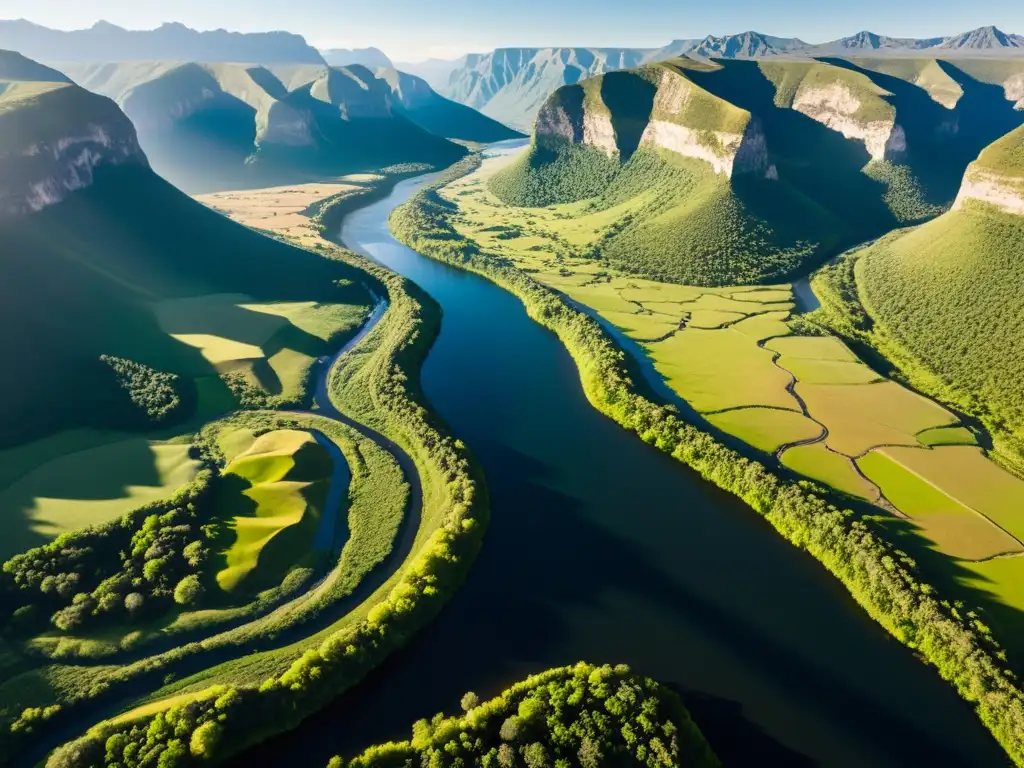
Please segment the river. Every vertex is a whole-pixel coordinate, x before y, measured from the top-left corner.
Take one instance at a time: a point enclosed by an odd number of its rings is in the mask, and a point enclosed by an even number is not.
[[[749,508],[600,415],[585,400],[574,363],[554,335],[532,322],[517,299],[482,278],[424,258],[392,239],[387,226],[388,213],[425,182],[415,179],[400,183],[388,198],[349,215],[340,234],[343,243],[414,280],[439,302],[444,312],[442,331],[425,364],[421,381],[428,400],[483,465],[492,499],[492,519],[482,551],[466,583],[434,622],[361,684],[294,731],[271,740],[234,763],[323,766],[332,753],[351,754],[377,741],[408,737],[413,720],[456,710],[462,693],[473,689],[484,699],[533,672],[578,661],[625,663],[678,689],[719,755],[730,765],[1005,765],[1008,761],[969,708],[939,676],[876,626],[817,562],[788,544]]]

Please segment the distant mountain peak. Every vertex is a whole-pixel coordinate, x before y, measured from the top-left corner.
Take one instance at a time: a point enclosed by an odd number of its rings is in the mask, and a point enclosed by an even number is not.
[[[950,36],[937,47],[948,50],[956,50],[960,49],[979,50],[1015,49],[1024,48],[1024,36],[1005,33],[993,25],[981,27],[958,35]]]

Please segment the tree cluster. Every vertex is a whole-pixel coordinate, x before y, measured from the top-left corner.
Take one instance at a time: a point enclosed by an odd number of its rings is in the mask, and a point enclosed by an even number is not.
[[[336,756],[327,768],[401,768],[419,766],[434,768],[517,768],[599,768],[607,765],[664,768],[687,765],[695,768],[717,766],[719,762],[675,694],[651,680],[633,675],[626,666],[595,666],[582,663],[534,675],[483,704],[471,692],[463,698],[464,715],[453,717],[438,716],[415,723],[411,741],[374,746],[347,763]]]
[[[11,558],[3,565],[2,602],[10,626],[21,631],[37,629],[46,615],[56,629],[67,632],[83,629],[102,621],[136,620],[160,614],[173,604],[192,606],[199,602],[204,592],[200,577],[209,554],[208,539],[214,533],[205,523],[209,515],[211,472],[204,469],[193,483],[167,501],[154,503],[132,511],[109,523],[63,534],[50,543]]]
[[[182,408],[183,402],[177,388],[181,378],[175,374],[157,371],[149,366],[127,359],[102,354],[99,359],[110,367],[119,385],[128,395],[132,404],[145,414],[146,419],[152,424],[160,424],[172,420]]]

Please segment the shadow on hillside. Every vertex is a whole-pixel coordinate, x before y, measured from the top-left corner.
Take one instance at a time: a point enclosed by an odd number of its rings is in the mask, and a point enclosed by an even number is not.
[[[779,178],[828,211],[849,228],[845,242],[866,240],[894,227],[897,222],[882,199],[887,186],[866,176],[862,171],[871,159],[862,141],[852,140],[799,112],[775,104],[776,87],[765,75],[756,61],[723,60],[715,62],[722,67],[716,70],[686,70],[684,74],[706,90],[749,112],[760,120],[765,136],[770,160],[778,170]]]
[[[963,89],[963,95],[952,110],[933,100],[926,90],[899,78],[864,68],[851,61],[837,58],[821,58],[822,62],[861,74],[892,95],[883,97],[895,107],[897,123],[904,129],[907,142],[907,153],[899,162],[910,167],[916,178],[921,182],[927,202],[948,206],[955,198],[967,166],[989,144],[1024,123],[1024,112],[1014,110],[1014,103],[1007,100],[1001,87],[980,82],[948,62],[938,60],[939,67]]]
[[[621,163],[625,163],[632,156],[639,146],[643,134],[649,122],[657,90],[653,83],[630,72],[611,72],[603,76],[601,87],[601,98],[611,114],[611,122],[614,130]]]

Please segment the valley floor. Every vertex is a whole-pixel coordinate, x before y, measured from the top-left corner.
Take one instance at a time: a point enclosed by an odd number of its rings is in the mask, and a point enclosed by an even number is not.
[[[678,400],[677,404],[706,427],[739,440],[803,478],[820,483],[847,500],[872,505],[879,524],[912,555],[936,553],[962,588],[984,592],[985,601],[1024,611],[1024,481],[990,460],[981,446],[986,438],[940,404],[878,373],[857,357],[846,344],[796,315],[792,285],[709,288],[659,282],[630,275],[604,260],[579,257],[579,252],[597,243],[626,209],[589,214],[585,202],[534,209],[507,206],[488,191],[488,179],[512,160],[514,153],[498,152],[485,159],[477,170],[446,185],[437,193],[453,206],[449,221],[460,235],[478,244],[484,254],[505,260],[587,308],[612,327],[623,342],[644,355]],[[1012,635],[1003,640],[1017,650]]]

